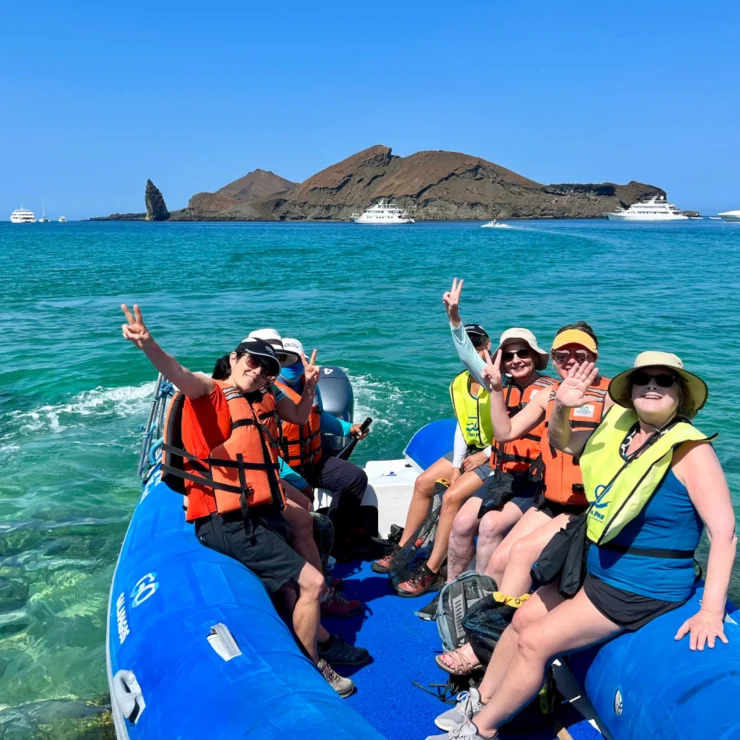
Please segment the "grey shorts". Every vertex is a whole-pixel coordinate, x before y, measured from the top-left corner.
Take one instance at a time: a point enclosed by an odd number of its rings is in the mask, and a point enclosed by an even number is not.
[[[485,463],[471,472],[475,472],[481,481],[485,481],[488,476],[493,472],[490,466],[490,457]],[[451,451],[445,455],[443,459],[447,460],[452,463],[453,459],[453,452]]]

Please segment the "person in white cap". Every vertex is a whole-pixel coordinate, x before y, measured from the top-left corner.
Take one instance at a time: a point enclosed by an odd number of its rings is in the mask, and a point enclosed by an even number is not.
[[[291,468],[291,472],[285,474],[285,479],[312,499],[316,488],[328,489],[338,498],[338,504],[332,515],[335,526],[335,554],[343,557],[352,546],[350,531],[358,522],[360,504],[367,485],[367,476],[363,470],[350,461],[324,455],[322,451],[321,433],[329,433],[339,436],[353,436],[363,440],[368,434],[357,424],[352,424],[323,411],[320,392],[318,388],[308,421],[302,424],[282,423],[280,445],[283,458]],[[299,398],[305,384],[304,364],[302,360],[305,356],[302,343],[294,338],[284,338],[282,352],[285,359],[278,379],[275,384],[283,393],[294,399]]]
[[[688,649],[714,648],[718,640],[727,643],[724,625],[727,593],[736,551],[735,516],[725,475],[709,438],[691,423],[708,398],[707,386],[699,376],[686,370],[680,358],[668,352],[648,351],[637,356],[632,368],[617,375],[608,386],[614,406],[595,430],[572,431],[569,411],[589,403],[589,392],[598,371],[591,361],[572,367],[556,393],[557,404],[549,425],[549,441],[555,448],[580,459],[589,508],[582,522],[589,545],[585,578],[573,598],[565,599],[560,592],[560,579],[537,590],[520,609],[516,620],[501,635],[479,690],[483,706],[477,714],[467,711],[443,738],[498,738],[500,728],[536,696],[551,658],[605,642],[624,631],[636,631],[657,617],[682,606],[695,590],[694,555],[706,526],[710,545],[705,585],[699,611],[683,622],[673,638],[678,641],[689,635]]]

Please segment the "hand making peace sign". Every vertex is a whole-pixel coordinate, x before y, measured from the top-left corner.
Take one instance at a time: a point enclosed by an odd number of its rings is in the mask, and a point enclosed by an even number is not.
[[[594,382],[598,374],[598,369],[593,362],[587,362],[571,367],[566,378],[561,383],[556,394],[556,401],[566,408],[578,408],[589,402],[589,397],[586,395],[589,388]]]
[[[458,326],[461,322],[459,311],[460,297],[464,282],[462,278],[458,283],[457,278],[453,278],[451,289],[443,294],[442,298],[446,311],[451,322]]]
[[[482,377],[489,392],[501,391],[503,386],[502,375],[500,367],[501,363],[501,350],[495,352],[493,360],[488,350],[485,350],[485,355],[486,363],[481,372]]]
[[[317,354],[317,349],[314,349],[312,353],[310,361],[308,362],[304,353],[301,357],[304,368],[304,372],[306,387],[312,389],[317,385],[320,375],[320,367],[315,365],[315,362]]]
[[[140,349],[143,349],[145,345],[153,341],[152,337],[144,323],[140,308],[136,303],[133,307],[134,311],[133,316],[125,303],[120,306],[128,321],[128,324],[122,324],[123,337],[131,342]]]

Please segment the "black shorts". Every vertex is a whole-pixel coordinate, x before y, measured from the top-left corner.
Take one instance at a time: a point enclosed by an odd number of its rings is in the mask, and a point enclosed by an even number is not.
[[[295,582],[306,561],[293,550],[288,543],[288,526],[281,513],[272,507],[262,507],[265,511],[253,510],[245,520],[240,510],[222,515],[215,513],[195,521],[195,534],[203,545],[239,561],[258,577],[271,596],[291,580]]]
[[[552,519],[561,514],[577,515],[586,510],[587,505],[583,505],[563,504],[551,501],[545,498],[544,491],[540,491],[534,503],[534,507],[539,511],[541,511]]]
[[[524,513],[531,507],[542,485],[541,481],[535,481],[525,474],[514,474],[493,472],[473,495],[483,501],[479,513],[479,519],[490,511],[501,510],[506,502],[512,502]],[[500,500],[500,504],[496,505],[496,500]]]
[[[655,618],[681,606],[684,602],[676,602],[662,601],[620,589],[607,584],[598,578],[587,573],[583,586],[586,596],[601,614],[614,623],[628,631],[633,631],[637,630]]]

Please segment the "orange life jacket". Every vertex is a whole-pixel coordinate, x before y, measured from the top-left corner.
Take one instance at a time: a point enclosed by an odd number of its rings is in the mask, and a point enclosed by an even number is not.
[[[321,413],[317,398],[311,409],[310,416],[306,423],[301,425],[279,420],[280,429],[279,446],[281,456],[291,468],[299,470],[308,465],[316,465],[322,458],[321,421]],[[296,405],[300,402],[301,396],[287,385],[277,380],[276,384]]]
[[[542,436],[541,451],[543,462],[545,466],[544,477],[544,495],[546,499],[561,504],[587,507],[588,503],[586,497],[578,458],[555,449],[548,441],[548,428],[555,405],[555,396],[559,383],[552,388],[548,402],[544,424],[545,430]],[[570,409],[570,426],[574,430],[594,430],[601,421],[609,383],[609,378],[599,377],[586,394],[594,399],[579,408]]]
[[[257,400],[248,399],[239,389],[224,382],[214,380],[222,390],[227,401],[231,422],[231,434],[224,442],[211,450],[207,458],[200,458],[183,449],[181,432],[182,410],[185,398],[181,392],[175,394],[168,412],[163,443],[162,480],[175,490],[186,495],[195,483],[212,489],[218,513],[223,513],[271,504],[285,509],[285,497],[278,474],[278,430],[275,397],[271,390],[263,388]]]
[[[543,422],[521,438],[505,443],[493,442],[490,463],[492,469],[499,469],[503,472],[510,473],[534,473],[541,456],[540,444],[545,427]],[[503,391],[504,399],[509,417],[514,417],[539,392],[549,393],[556,381],[548,376],[540,376],[522,391],[514,379],[506,375]]]

